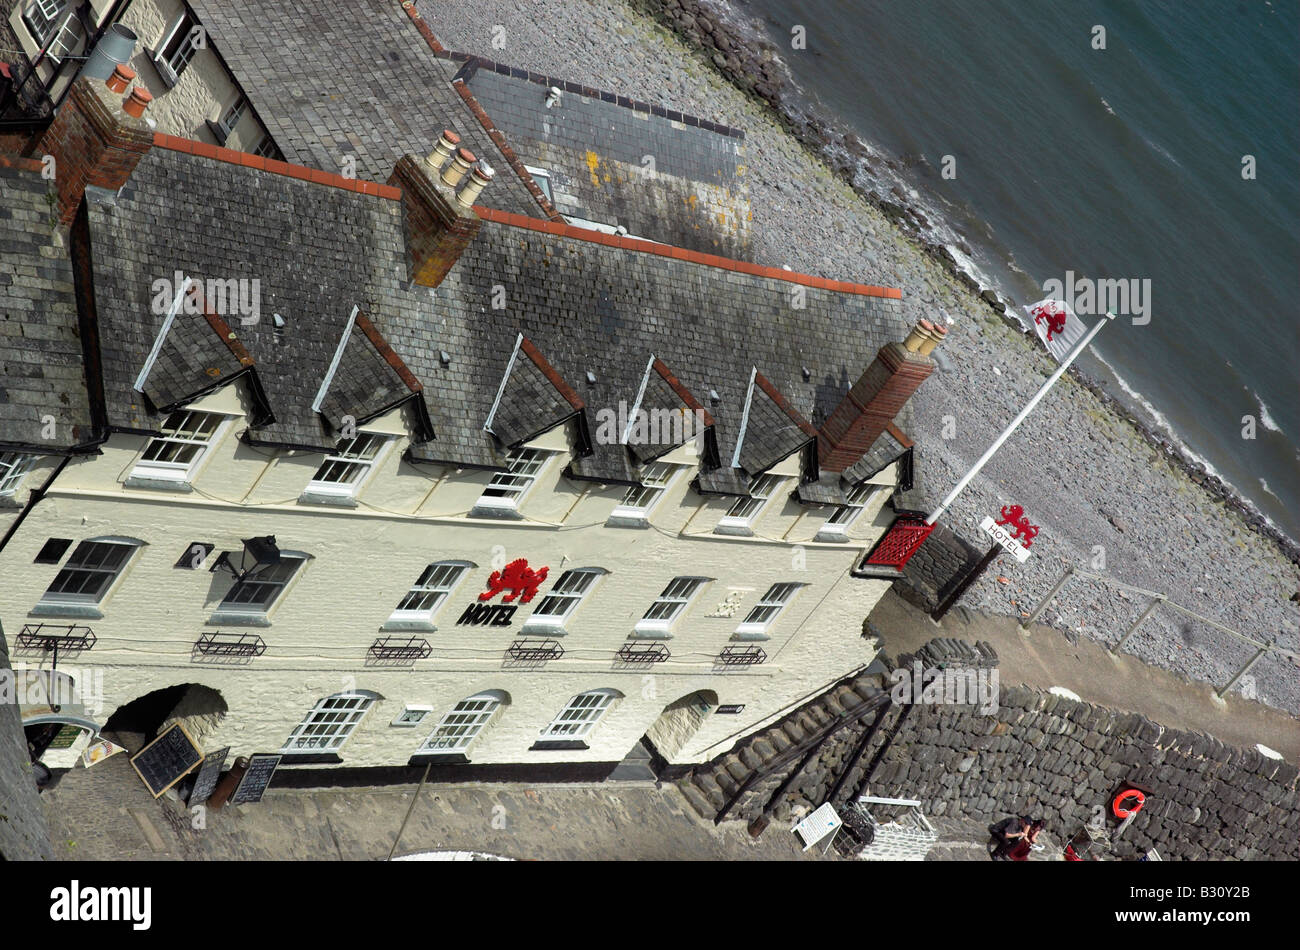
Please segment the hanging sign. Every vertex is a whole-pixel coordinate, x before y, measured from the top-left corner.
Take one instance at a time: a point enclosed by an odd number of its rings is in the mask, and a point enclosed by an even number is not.
[[[1030,524],[1021,505],[1012,505],[1001,508],[1001,518],[996,521],[987,515],[979,527],[990,536],[1021,563],[1025,562],[1030,554],[1029,548],[1039,531],[1038,526]]]

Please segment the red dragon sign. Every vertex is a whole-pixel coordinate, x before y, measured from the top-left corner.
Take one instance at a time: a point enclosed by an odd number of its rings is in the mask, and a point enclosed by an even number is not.
[[[1033,538],[1039,533],[1039,526],[1031,525],[1021,505],[1013,505],[1001,507],[1001,518],[995,524],[1013,526],[1012,536],[1022,540],[1023,545],[1026,549],[1031,546]]]
[[[518,598],[521,603],[528,603],[534,598],[540,586],[548,576],[549,567],[543,567],[536,571],[529,568],[527,560],[522,558],[511,562],[502,571],[494,571],[490,576],[487,590],[479,595],[480,602],[490,600],[497,594],[507,590],[510,592],[504,596],[503,601],[509,604]]]
[[[1042,324],[1046,326],[1046,341],[1051,342],[1054,334],[1059,334],[1064,332],[1067,320],[1067,312],[1052,305],[1039,305],[1032,310],[1036,324]]]

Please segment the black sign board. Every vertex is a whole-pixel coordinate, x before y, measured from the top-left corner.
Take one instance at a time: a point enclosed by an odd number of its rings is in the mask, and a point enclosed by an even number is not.
[[[741,714],[746,706],[743,704],[738,704],[736,705],[721,705],[717,707],[716,712],[718,714]]]
[[[206,802],[214,790],[221,773],[223,765],[231,747],[227,746],[219,750],[207,754],[195,780],[194,787],[188,800],[190,806],[200,805]]]
[[[154,797],[158,798],[169,788],[178,782],[204,759],[203,754],[180,723],[175,723],[131,759],[131,763]]]
[[[278,754],[255,754],[250,757],[248,768],[230,799],[230,804],[256,803],[260,801],[265,790],[268,786],[282,757]]]

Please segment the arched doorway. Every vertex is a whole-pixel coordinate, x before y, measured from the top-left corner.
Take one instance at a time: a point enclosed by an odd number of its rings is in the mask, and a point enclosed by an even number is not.
[[[107,720],[100,733],[133,754],[176,721],[182,723],[189,734],[201,747],[203,738],[213,732],[229,710],[220,692],[204,685],[191,683],[154,690],[118,708]]]
[[[719,703],[717,693],[711,690],[703,690],[694,692],[667,705],[659,717],[647,731],[646,738],[664,759],[671,762],[678,752],[691,740]]]

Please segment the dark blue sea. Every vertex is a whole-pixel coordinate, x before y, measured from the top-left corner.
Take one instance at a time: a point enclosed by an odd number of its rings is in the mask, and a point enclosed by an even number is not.
[[[1093,347],[1105,363],[1081,360],[1082,368],[1242,495],[1292,538],[1300,537],[1300,145],[1300,3],[1280,0],[733,0],[734,11],[763,20],[804,94],[843,125],[903,161],[905,179],[945,221],[943,238],[969,245],[974,268],[1021,303],[1040,299],[1045,281],[1066,276],[1150,281],[1149,324],[1120,319],[1101,333]],[[807,50],[791,50],[791,28],[805,26]],[[1255,439],[1242,438],[1246,415],[1254,418]],[[1105,49],[1094,48],[1095,26],[1105,27]],[[951,155],[957,176],[945,179],[943,157]],[[1243,157],[1253,156],[1254,178],[1243,177]]]

